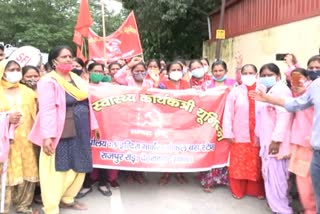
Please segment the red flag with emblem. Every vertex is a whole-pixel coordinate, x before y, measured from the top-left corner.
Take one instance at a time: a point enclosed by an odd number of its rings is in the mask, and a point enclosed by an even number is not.
[[[104,43],[104,39],[98,35],[90,29],[88,36],[89,50],[90,59],[94,59],[100,61],[104,61],[104,48],[106,49],[107,57],[108,62],[115,61],[119,59],[125,59],[130,58],[134,56],[141,55],[143,52],[140,41],[140,38],[134,14],[132,11],[127,18],[123,23],[118,30],[113,33],[105,38],[105,45]]]

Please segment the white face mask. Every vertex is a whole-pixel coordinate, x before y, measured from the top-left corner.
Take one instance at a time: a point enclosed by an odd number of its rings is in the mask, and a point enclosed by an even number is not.
[[[181,71],[172,71],[172,73],[171,71],[169,75],[170,79],[171,79],[175,81],[179,81],[182,77],[183,75]]]
[[[203,68],[206,74],[208,72],[209,66],[203,66]]]
[[[256,84],[256,75],[242,75],[241,78],[243,84],[248,86],[252,86],[255,82]]]
[[[22,78],[22,72],[20,71],[14,71],[12,72],[5,72],[5,80],[11,83],[15,83],[19,82]]]
[[[192,76],[196,78],[202,78],[204,76],[205,72],[204,68],[199,68],[192,70]]]

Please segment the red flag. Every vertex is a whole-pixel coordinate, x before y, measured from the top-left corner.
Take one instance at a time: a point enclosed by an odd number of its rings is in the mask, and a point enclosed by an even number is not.
[[[76,26],[75,25],[75,30],[80,33],[83,37],[87,37],[88,35],[89,29],[93,22],[90,12],[89,3],[88,5],[88,0],[81,0],[80,5],[79,13]]]
[[[142,49],[138,30],[134,14],[132,11],[127,18],[120,27],[117,31],[110,35],[105,38],[106,42],[104,45],[104,39],[95,33],[90,29],[88,37],[89,47],[89,51],[90,59],[94,59],[100,61],[104,61],[104,48],[106,49],[107,57],[108,61],[115,61],[119,59],[126,59],[143,53]]]
[[[81,49],[78,45],[77,48],[77,57],[81,59],[85,62],[87,60],[85,56],[83,55],[82,50],[82,46]]]
[[[83,40],[82,36],[79,31],[75,30],[74,32],[73,41],[76,45],[81,46],[82,46]]]

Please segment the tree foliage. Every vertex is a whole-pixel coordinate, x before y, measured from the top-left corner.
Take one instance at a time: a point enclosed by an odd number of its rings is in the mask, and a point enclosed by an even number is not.
[[[49,51],[54,45],[63,44],[71,45],[74,26],[76,21],[78,6],[77,0],[13,0],[2,0],[0,3],[0,17],[2,21],[0,28],[0,41],[15,45],[31,45],[36,47],[43,51]]]
[[[11,44],[15,46],[31,45],[40,49],[41,51],[46,52],[50,51],[52,47],[63,44],[75,47],[72,41],[75,26],[77,19],[79,7],[79,0],[0,0],[0,17],[1,21],[0,30],[0,42],[4,42],[6,44]],[[106,10],[106,27],[107,35],[115,31],[121,24],[128,14],[128,11],[124,10],[119,14],[114,14],[114,12]],[[89,0],[90,8],[94,23],[92,27],[95,32],[102,36],[102,27],[101,8],[100,1],[91,1]]]
[[[161,58],[172,59],[178,57],[189,58],[197,58],[201,56],[202,52],[202,41],[208,39],[208,30],[207,17],[208,13],[218,6],[220,0],[150,0],[122,0],[124,7],[131,10],[134,10],[142,40],[144,52],[147,58]]]

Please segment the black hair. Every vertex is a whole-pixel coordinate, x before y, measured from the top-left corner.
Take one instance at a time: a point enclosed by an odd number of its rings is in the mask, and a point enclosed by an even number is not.
[[[108,66],[108,70],[111,70],[111,67],[114,65],[118,65],[121,69],[122,65],[120,63],[116,62],[111,62]]]
[[[203,67],[203,62],[202,64],[201,60],[198,59],[194,59],[190,61],[189,65],[189,69],[191,69],[192,64],[197,62],[198,63],[202,65]]]
[[[1,43],[0,46],[0,50],[4,51],[4,47]]]
[[[187,66],[187,64],[185,60],[183,59],[178,58],[178,59],[173,60],[176,61],[180,62],[180,64],[184,65],[182,66]]]
[[[160,70],[161,67],[160,62],[160,61],[156,59],[151,59],[147,62],[146,67],[148,67],[150,63],[155,62]]]
[[[308,67],[310,63],[316,61],[320,63],[320,55],[317,55],[313,56],[308,60],[307,65]]]
[[[73,61],[77,62],[83,69],[85,66],[85,64],[83,60],[77,57],[73,58]]]
[[[53,61],[58,58],[59,54],[60,56],[61,51],[65,49],[69,50],[72,55],[73,53],[72,49],[69,46],[63,45],[60,46],[57,46],[52,49],[49,54],[48,59],[48,60],[50,67],[54,69],[55,65],[54,67]]]
[[[212,64],[211,69],[212,70],[213,70],[215,66],[221,65],[224,69],[225,70],[227,71],[228,69],[227,70],[227,65],[224,61],[220,60],[216,61]]]
[[[306,69],[300,68],[294,68],[296,69],[292,70],[291,75],[295,72],[297,72],[301,74],[307,78],[309,77],[308,72]]]
[[[274,73],[278,76],[279,76],[281,80],[281,75],[279,67],[275,64],[273,63],[269,63],[264,65],[260,68],[259,75],[262,75],[260,74],[264,71],[263,70],[267,69]]]
[[[206,61],[209,66],[210,64],[210,63],[208,59],[207,58],[203,58],[200,60],[205,60]]]
[[[24,76],[28,71],[32,69],[36,70],[36,71],[40,76],[40,71],[38,67],[33,66],[29,65],[25,66],[22,68],[22,75]]]
[[[104,65],[100,63],[96,62],[93,63],[92,63],[88,66],[88,70],[89,72],[93,70],[95,66],[101,66],[103,71],[104,69]]]
[[[176,60],[172,62],[170,62],[167,66],[167,73],[169,73],[172,66],[172,65],[177,64],[181,67],[181,70],[183,70],[183,65],[181,61],[180,60]]]
[[[4,70],[5,70],[10,66],[13,64],[15,64],[19,66],[19,68],[21,68],[20,64],[14,60],[12,60],[8,61],[8,63],[6,65]]]
[[[138,63],[131,68],[131,72],[133,72],[133,71],[137,66],[142,65],[143,66],[145,70],[147,70],[146,66],[144,62],[140,62]]]
[[[257,67],[255,65],[251,64],[244,64],[246,65],[242,66],[241,71],[242,74],[243,72],[245,69],[245,68],[249,67],[253,68],[253,69],[255,72],[256,74],[258,72]]]
[[[52,70],[52,69],[48,61],[47,63],[45,63],[44,67],[47,72],[53,71]]]

